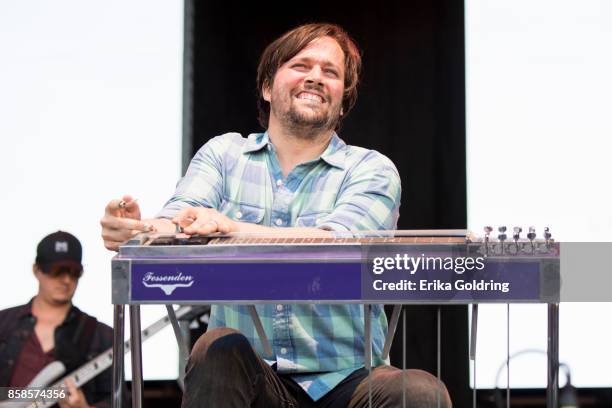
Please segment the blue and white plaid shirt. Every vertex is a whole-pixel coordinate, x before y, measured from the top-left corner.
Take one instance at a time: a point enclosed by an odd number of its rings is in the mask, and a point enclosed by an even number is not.
[[[197,152],[184,176],[179,182],[173,196],[157,216],[171,219],[179,210],[188,206],[202,206],[216,209],[234,220],[274,227],[314,227],[335,231],[396,229],[401,193],[400,178],[394,165],[388,158],[378,152],[345,144],[335,133],[325,151],[319,158],[297,166],[284,178],[275,151],[267,133],[252,134],[245,138],[236,133],[229,133],[212,139]],[[327,305],[323,304],[277,305],[266,304],[256,306],[274,353],[277,373],[289,375],[316,401],[356,370],[364,366],[364,318],[362,305]],[[209,327],[233,327],[246,336],[260,356],[265,355],[246,306],[226,306],[216,305],[212,307]],[[373,366],[389,363],[380,358],[388,325],[382,307],[375,304],[372,316]]]

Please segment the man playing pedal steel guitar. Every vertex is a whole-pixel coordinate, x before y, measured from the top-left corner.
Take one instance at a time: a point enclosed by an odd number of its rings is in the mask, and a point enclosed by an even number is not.
[[[83,270],[81,262],[82,248],[78,239],[68,232],[58,231],[47,236],[38,244],[36,261],[33,267],[33,272],[39,284],[38,294],[27,304],[0,311],[0,386],[25,388],[46,365],[59,360],[65,366],[65,375],[78,368],[89,360],[112,346],[112,329],[83,312],[71,303]],[[59,402],[60,408],[110,407],[111,381],[111,370],[106,370],[79,389],[72,380],[66,380],[69,397]],[[53,377],[49,382],[57,380]]]
[[[106,248],[116,250],[120,244],[140,231],[174,232],[179,226],[187,234],[227,233],[231,232],[262,233],[278,237],[310,236],[329,237],[338,231],[395,229],[399,213],[401,186],[396,168],[390,160],[378,152],[345,144],[335,131],[356,102],[361,59],[357,46],[339,26],[328,24],[308,24],[289,31],[269,45],[263,53],[258,68],[259,122],[268,131],[243,137],[233,132],[212,139],[197,152],[174,194],[155,219],[141,220],[138,203],[128,196],[110,202],[101,221]],[[404,390],[407,406],[430,407],[451,405],[446,388],[434,377],[420,370],[408,370],[404,379],[401,370],[390,366],[381,357],[387,324],[381,305],[372,307],[373,369],[370,379],[364,367],[364,318],[362,305],[279,305],[257,305],[257,310],[275,355],[266,357],[246,306],[213,306],[208,331],[194,345],[187,368],[182,407],[367,407],[370,388],[374,407],[401,407]]]

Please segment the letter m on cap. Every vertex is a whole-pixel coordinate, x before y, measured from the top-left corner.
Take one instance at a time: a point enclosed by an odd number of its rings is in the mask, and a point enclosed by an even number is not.
[[[58,241],[56,242],[55,243],[55,252],[60,253],[60,252],[67,253],[68,251],[68,242],[64,241]]]

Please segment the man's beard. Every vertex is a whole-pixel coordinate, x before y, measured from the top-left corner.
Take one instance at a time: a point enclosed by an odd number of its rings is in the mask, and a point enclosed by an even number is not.
[[[287,128],[291,130],[294,134],[299,136],[310,137],[324,130],[331,130],[335,128],[340,117],[341,106],[331,107],[327,110],[308,114],[300,110],[291,102],[289,109],[284,112],[275,112]]]

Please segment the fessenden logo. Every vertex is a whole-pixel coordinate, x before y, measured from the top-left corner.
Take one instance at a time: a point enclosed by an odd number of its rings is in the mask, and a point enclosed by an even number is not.
[[[171,295],[176,288],[183,287],[190,287],[194,282],[193,276],[184,274],[178,270],[177,273],[173,275],[157,275],[153,272],[146,272],[143,277],[142,281],[144,286],[150,288],[159,288],[167,295]]]

